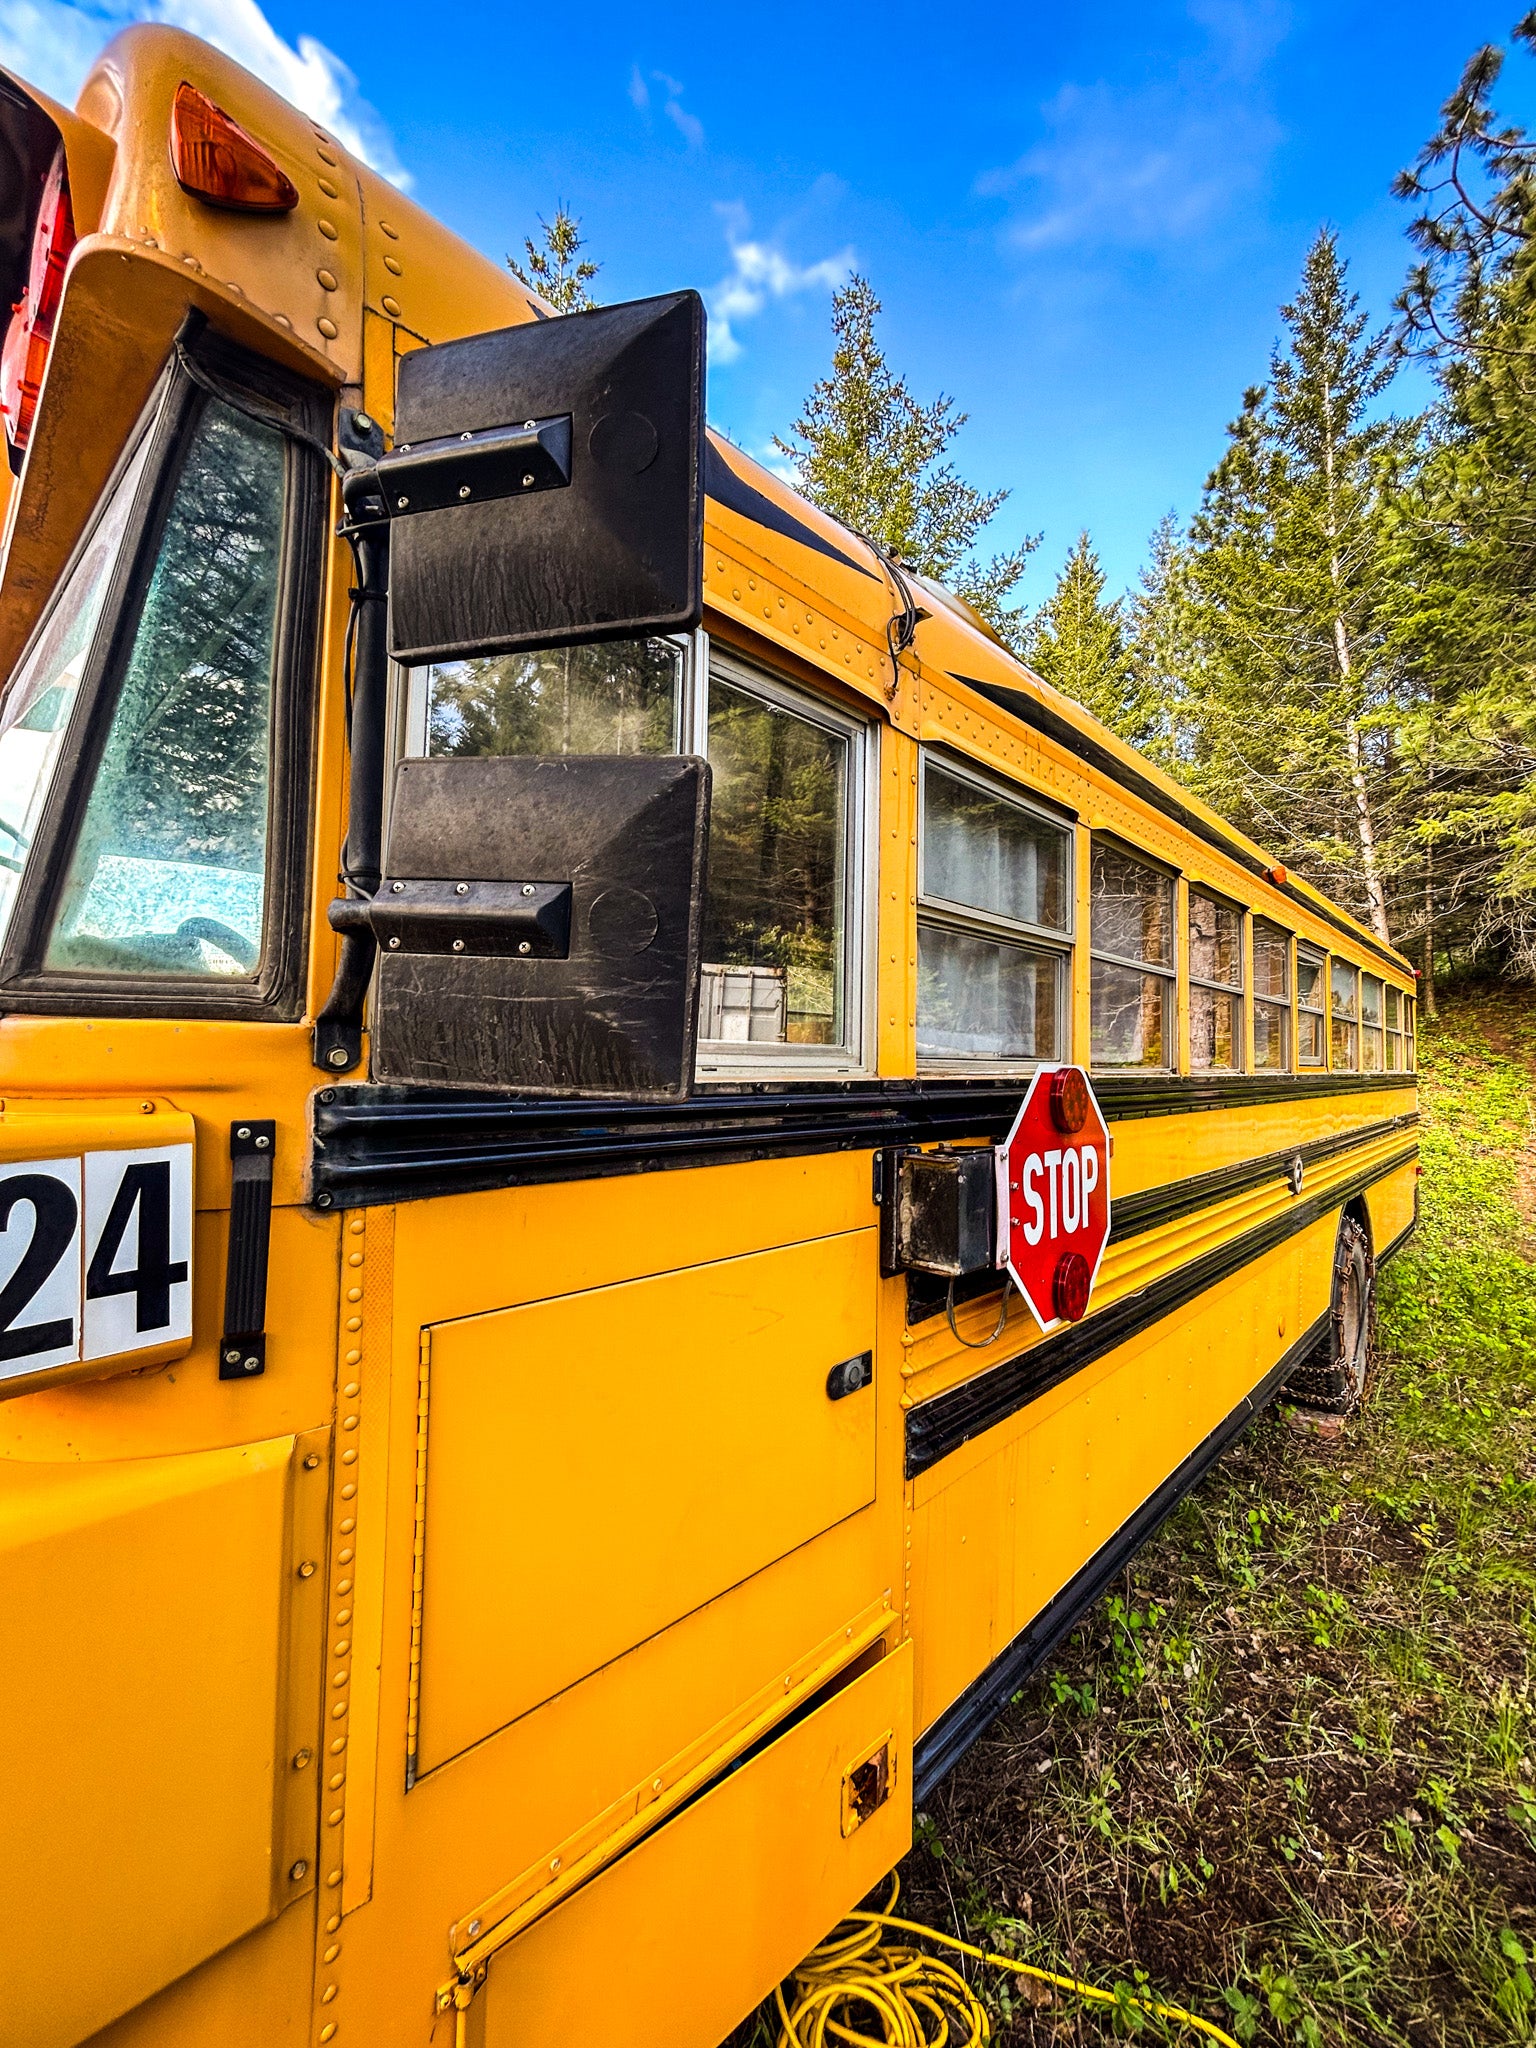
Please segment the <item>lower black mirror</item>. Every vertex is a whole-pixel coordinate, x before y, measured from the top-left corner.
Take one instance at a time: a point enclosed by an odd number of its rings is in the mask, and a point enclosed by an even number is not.
[[[706,762],[691,757],[553,756],[405,760],[397,770],[384,881],[364,913],[380,947],[372,1026],[373,1073],[379,1081],[582,1095],[681,1097],[691,1088],[698,1004],[700,935],[710,776]]]

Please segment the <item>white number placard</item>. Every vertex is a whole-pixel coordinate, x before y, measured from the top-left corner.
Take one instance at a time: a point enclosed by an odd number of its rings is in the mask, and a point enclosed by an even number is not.
[[[162,1148],[93,1151],[73,1158],[0,1165],[0,1378],[13,1378],[74,1361],[95,1361],[190,1338],[192,1326],[192,1146],[184,1144]]]
[[[68,1363],[80,1357],[82,1275],[80,1215],[83,1161],[76,1157],[8,1165],[0,1170],[0,1376],[6,1377]]]
[[[192,1147],[183,1145],[160,1149],[86,1153],[84,1160],[84,1242],[85,1288],[83,1358],[92,1360],[191,1336]]]

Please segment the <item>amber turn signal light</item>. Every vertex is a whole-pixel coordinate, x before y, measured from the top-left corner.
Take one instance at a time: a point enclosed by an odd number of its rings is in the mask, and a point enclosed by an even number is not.
[[[299,191],[264,148],[206,96],[185,81],[179,85],[174,100],[171,125],[171,155],[176,178],[184,189],[216,206],[245,212],[282,213],[298,206]]]

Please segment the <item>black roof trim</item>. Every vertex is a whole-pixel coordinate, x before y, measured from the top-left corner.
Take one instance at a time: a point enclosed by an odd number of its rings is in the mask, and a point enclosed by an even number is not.
[[[712,436],[706,436],[705,477],[706,495],[740,516],[826,556],[876,581],[875,573],[805,524],[737,474],[717,449]]]

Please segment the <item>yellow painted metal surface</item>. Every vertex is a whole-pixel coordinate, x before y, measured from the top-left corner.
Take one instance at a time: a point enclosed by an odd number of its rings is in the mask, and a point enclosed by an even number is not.
[[[39,2048],[75,2043],[313,1888],[313,1876],[289,1874],[313,1828],[313,1803],[286,1764],[287,1741],[314,1743],[314,1696],[291,1727],[283,1685],[292,1635],[313,1637],[321,1586],[297,1579],[291,1539],[301,1492],[323,1499],[324,1445],[288,1437],[224,1450],[108,1463],[0,1463],[0,1579],[5,1589],[7,1651],[0,1677],[0,1708],[6,1729],[1,1793],[10,1848],[0,1880],[0,2004],[9,2038]],[[83,1964],[64,1972],[44,1966],[65,1928],[80,1930]]]
[[[1214,1291],[1047,1394],[915,1480],[911,1495],[918,1727],[927,1726],[1115,1533],[1129,1503],[1145,1500],[1238,1404],[1256,1381],[1255,1358],[1276,1359],[1326,1308],[1335,1223],[1329,1217]]]
[[[874,1345],[872,1233],[854,1232],[434,1327],[423,1371],[425,1571],[422,1604],[418,1770],[430,1770],[871,1502],[875,1488],[874,1389],[834,1403],[826,1397],[830,1368]],[[494,1599],[499,1626],[487,1631],[481,1620]]]
[[[911,1824],[911,1649],[905,1645],[853,1682],[490,1963],[482,2048],[558,2048],[587,2038],[620,2048],[671,2048],[681,2037],[717,2043],[827,1929],[906,1850]],[[842,1832],[843,1774],[877,1745],[889,1748],[891,1778],[885,1802],[851,1834]],[[592,2006],[596,1986],[613,1986],[598,2018]]]
[[[871,1148],[406,1200],[342,1216],[310,1204],[311,1026],[337,959],[327,919],[346,826],[344,643],[350,563],[334,541],[313,597],[318,635],[303,1018],[255,1023],[151,1017],[0,1016],[0,1162],[184,1140],[194,1147],[193,1336],[182,1356],[145,1354],[104,1376],[0,1391],[0,1540],[22,1654],[7,1668],[9,1815],[28,1846],[0,1920],[6,2026],[30,2043],[120,2048],[395,2048],[450,2036],[439,1993],[464,1975],[470,2042],[632,2040],[708,2048],[907,1846],[913,1739],[946,1710],[1326,1310],[1337,1206],[1357,1184],[1378,1248],[1413,1222],[1413,1080],[1117,1121],[1112,1183],[1118,1200],[1319,1141],[1362,1136],[1306,1170],[1319,1219],[907,1481],[908,1416],[1039,1342],[1016,1318],[994,1344],[968,1350],[940,1314],[908,1325],[905,1281],[879,1277]],[[225,57],[155,25],[120,36],[63,122],[80,232],[30,453],[10,502],[0,601],[0,674],[13,666],[192,310],[233,341],[391,425],[397,360],[418,346],[537,316],[528,293]],[[915,1078],[920,761],[934,747],[1067,809],[1079,820],[1071,1050],[1087,1058],[1089,835],[1109,831],[1206,887],[1412,992],[1412,974],[1307,889],[1286,895],[1258,872],[1270,862],[1180,791],[1189,830],[1151,799],[1172,786],[938,595],[893,671],[890,580],[857,540],[738,450],[717,442],[720,460],[833,552],[707,503],[704,620],[711,639],[869,724],[869,1079]],[[228,1129],[244,1116],[276,1122],[266,1374],[246,1384],[216,1378],[230,1199]],[[279,221],[224,214],[182,193],[168,169],[167,110],[183,77],[228,109],[295,180],[300,206]],[[1111,1245],[1093,1315],[1286,1216],[1295,1197],[1274,1177]],[[890,1736],[892,1796],[848,1834],[848,1775]],[[829,1404],[827,1368],[872,1348],[875,1386]],[[1055,738],[996,708],[972,683],[1006,684],[1049,716]],[[994,1305],[962,1306],[961,1335],[984,1338]],[[1183,968],[1177,1072],[1189,1076]]]

